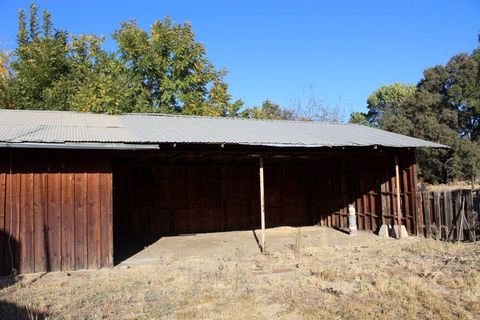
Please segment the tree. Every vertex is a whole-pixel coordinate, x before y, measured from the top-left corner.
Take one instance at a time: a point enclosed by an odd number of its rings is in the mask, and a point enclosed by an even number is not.
[[[6,94],[7,90],[7,85],[9,80],[11,76],[9,62],[9,55],[7,52],[3,51],[0,50],[0,106],[4,106],[8,107],[9,105]]]
[[[369,123],[367,114],[359,112],[353,112],[350,114],[350,118],[348,122],[352,124],[355,124],[367,126],[371,125]]]
[[[146,94],[142,90],[139,78],[135,79],[131,71],[111,53],[104,51],[101,46],[104,40],[94,35],[72,36],[72,40],[68,45],[68,72],[63,75],[50,87],[44,91],[45,105],[52,109],[71,110],[87,112],[117,114],[127,112],[149,112],[145,99]]]
[[[242,100],[237,100],[230,104],[231,96],[228,92],[228,86],[223,77],[226,75],[226,71],[222,70],[219,77],[214,78],[212,87],[210,91],[209,91],[207,103],[209,106],[205,115],[213,116],[217,116],[238,117],[240,108],[244,105]]]
[[[368,112],[365,117],[370,125],[391,131],[442,143],[452,147],[448,150],[440,149],[417,149],[417,159],[419,164],[421,177],[428,182],[446,182],[454,179],[463,180],[467,179],[474,182],[480,173],[480,56],[479,49],[475,49],[472,54],[463,53],[452,57],[445,66],[438,65],[424,70],[424,76],[416,86],[399,84],[383,86],[370,95],[367,101]],[[351,114],[351,121],[362,121],[361,114]]]
[[[367,100],[367,104],[368,112],[367,117],[370,124],[375,127],[379,127],[389,131],[392,131],[404,134],[409,134],[413,128],[409,118],[408,110],[402,107],[404,102],[415,93],[416,87],[413,85],[406,85],[398,83],[395,83],[391,85],[385,85],[381,87],[369,96]]]
[[[12,67],[14,75],[8,85],[8,98],[13,104],[13,108],[24,109],[44,109],[48,108],[44,102],[44,96],[45,90],[51,87],[55,81],[68,71],[67,52],[67,35],[64,31],[53,30],[50,14],[46,11],[43,12],[43,26],[40,32],[37,14],[38,10],[34,3],[30,7],[30,18],[28,31],[25,12],[22,9],[19,13],[19,30],[17,36],[17,40],[18,46],[14,53],[13,58]]]
[[[455,56],[444,66],[437,66],[425,70],[424,77],[417,86],[417,99],[409,106],[415,109],[423,123],[432,125],[426,126],[419,122],[415,131],[415,135],[440,141],[452,147],[452,151],[440,157],[444,163],[444,176],[451,177],[455,179],[468,179],[474,182],[480,171],[480,164],[478,152],[480,145],[480,72],[478,56],[478,48],[471,54],[463,53]],[[423,170],[428,174],[430,169],[428,165],[431,151],[422,151],[422,161],[427,162]]]
[[[0,87],[0,90],[3,89],[6,82],[10,76],[9,63],[9,56],[7,52],[0,50],[0,85],[2,85],[2,87]]]
[[[217,71],[212,63],[207,59],[205,50],[202,44],[196,41],[191,27],[188,22],[183,25],[175,24],[168,18],[155,22],[149,32],[141,30],[134,21],[122,23],[120,29],[115,32],[114,39],[119,47],[117,52],[107,52],[102,47],[104,38],[91,35],[70,36],[66,31],[54,29],[50,13],[43,10],[42,19],[38,18],[38,8],[32,3],[28,17],[24,10],[20,10],[18,19],[17,48],[14,53],[11,68],[13,72],[0,91],[0,107],[24,109],[72,110],[90,112],[115,114],[129,112],[175,112],[179,113],[218,116],[237,116],[243,103],[240,99],[232,103],[225,78],[226,70]]]
[[[120,29],[115,32],[114,37],[119,48],[119,53],[122,60],[140,80],[144,90],[147,94],[148,103],[153,111],[199,115],[210,115],[217,116],[235,113],[241,105],[241,100],[230,105],[230,96],[227,91],[228,87],[224,80],[226,70],[216,71],[214,65],[206,58],[206,51],[203,45],[196,41],[190,23],[187,22],[183,25],[173,23],[171,19],[167,17],[162,21],[157,21],[151,26],[150,33],[139,28],[135,21],[126,22],[122,23]]]
[[[279,105],[274,103],[269,100],[265,100],[260,107],[256,106],[249,108],[245,110],[241,113],[241,117],[245,118],[254,119],[277,120],[296,120],[295,114],[293,111],[286,109],[282,109]]]

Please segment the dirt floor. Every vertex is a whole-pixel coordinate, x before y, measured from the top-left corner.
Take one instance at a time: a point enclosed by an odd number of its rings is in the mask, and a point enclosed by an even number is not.
[[[253,231],[206,234],[164,238],[112,269],[27,275],[11,284],[8,278],[3,279],[4,288],[0,290],[0,319],[7,319],[278,319],[480,319],[480,243],[449,243],[414,237],[400,240],[380,238],[369,232],[359,232],[359,236],[351,237],[340,231],[322,227],[278,228],[267,230],[267,253],[261,254]]]
[[[213,257],[223,258],[232,256],[240,250],[244,255],[253,256],[261,252],[259,243],[261,236],[261,230],[253,231],[238,231],[164,237],[128,259],[120,263],[118,267],[127,267],[133,265],[139,265],[154,264],[163,261],[182,259]],[[296,238],[301,236],[299,240],[304,247],[314,247],[320,244],[324,246],[343,246],[352,242],[352,238],[346,232],[327,228],[313,227],[294,228],[288,227],[279,227],[266,230],[266,248],[269,254],[281,255],[283,251],[294,243]],[[355,239],[355,243],[359,244],[380,239],[370,232],[360,232]]]

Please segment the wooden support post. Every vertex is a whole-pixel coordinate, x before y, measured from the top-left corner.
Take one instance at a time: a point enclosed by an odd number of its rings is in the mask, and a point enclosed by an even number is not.
[[[265,209],[264,188],[264,163],[262,155],[259,159],[259,171],[260,193],[260,198],[261,220],[261,244],[262,252],[265,253]]]
[[[395,169],[396,179],[395,177],[396,185],[396,208],[398,221],[398,225],[402,225],[402,220],[401,205],[400,186],[400,181],[399,166],[398,155],[395,155]]]
[[[425,223],[424,225],[425,235],[428,239],[429,238],[431,233],[431,222],[430,203],[430,193],[426,191],[424,191],[423,193],[422,191],[423,201],[424,213]]]

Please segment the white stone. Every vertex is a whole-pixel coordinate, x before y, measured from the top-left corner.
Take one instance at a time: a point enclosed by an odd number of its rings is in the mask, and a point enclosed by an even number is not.
[[[405,226],[403,225],[395,225],[393,229],[394,229],[395,234],[395,238],[400,239],[408,238],[409,236]]]
[[[384,224],[380,227],[378,234],[378,236],[385,238],[389,238],[389,229],[388,225]]]

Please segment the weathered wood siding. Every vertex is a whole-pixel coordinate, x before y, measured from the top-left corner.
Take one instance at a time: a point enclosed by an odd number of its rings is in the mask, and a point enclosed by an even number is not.
[[[7,274],[11,272],[12,260],[14,269],[21,273],[92,268],[111,266],[113,262],[112,219],[112,177],[109,153],[89,151],[55,151],[4,149],[0,151],[0,274]]]
[[[396,224],[397,220],[394,155],[390,154],[354,155],[349,154],[329,157],[309,162],[299,165],[270,164],[266,163],[266,189],[265,194],[266,200],[267,226],[288,225],[297,226],[311,224],[341,228],[348,228],[348,204],[354,204],[357,214],[357,225],[359,229],[377,231],[381,223]],[[399,153],[400,171],[400,190],[402,222],[410,233],[416,233],[416,211],[415,184],[416,174],[414,151],[406,150]]]
[[[226,166],[218,165],[209,165],[127,164],[115,166],[115,202],[114,207],[115,215],[114,219],[116,236],[123,238],[143,238],[147,240],[158,239],[161,235],[250,229],[259,223],[258,211],[259,206],[258,198],[257,168],[253,165]]]
[[[38,150],[0,149],[0,274],[9,274],[12,266],[21,273],[105,267],[113,265],[113,237],[130,241],[140,238],[154,240],[164,235],[235,230],[246,230],[260,227],[258,159],[244,153],[242,159],[219,152],[207,154],[191,153],[186,157],[176,153],[130,153],[98,151]],[[286,225],[297,226],[316,224],[341,228],[347,228],[348,204],[355,204],[358,228],[376,231],[382,223],[394,224],[396,220],[395,154],[391,152],[346,153],[338,152],[299,154],[284,158],[270,154],[265,156],[265,191],[267,227]],[[415,185],[416,170],[413,150],[403,150],[398,153],[400,164],[400,188],[402,221],[410,233],[416,233],[418,223],[422,225],[423,216],[418,217],[416,208]],[[115,166],[112,174],[112,162]]]
[[[114,169],[115,192],[114,197],[115,229],[117,238],[154,240],[164,235],[250,229],[260,227],[258,159],[231,163],[208,161],[197,163],[193,161],[155,161],[144,163],[138,161],[119,164]],[[292,159],[265,158],[265,180],[266,226],[300,226],[317,224],[347,229],[348,204],[355,204],[359,228],[376,231],[382,223],[396,224],[395,159],[394,154],[378,153],[368,154],[331,154]],[[415,162],[413,150],[405,150],[399,153],[402,221],[410,233],[416,233]]]
[[[447,191],[432,192],[425,191],[417,193],[417,199],[419,216],[421,217],[420,221],[419,234],[437,239],[452,241],[476,241],[480,233],[480,220],[479,216],[480,208],[480,190],[453,190]]]

